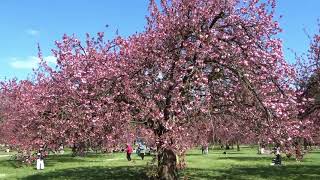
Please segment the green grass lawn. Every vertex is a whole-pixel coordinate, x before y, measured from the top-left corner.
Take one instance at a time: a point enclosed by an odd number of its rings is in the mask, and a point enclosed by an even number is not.
[[[303,161],[299,163],[294,160],[283,159],[284,166],[270,166],[271,160],[273,156],[256,154],[256,149],[242,148],[240,152],[232,150],[228,151],[227,155],[222,154],[221,150],[211,150],[208,155],[202,155],[200,150],[195,150],[189,151],[186,158],[187,160],[188,168],[180,172],[180,176],[190,179],[233,179],[237,180],[260,179],[294,179],[298,180],[315,179],[320,179],[320,151],[314,151],[308,154]],[[71,157],[70,152],[63,155],[52,155],[47,158],[45,162],[45,170],[39,171],[35,170],[34,166],[29,166],[17,167],[15,162],[10,160],[10,156],[2,156],[8,154],[0,152],[0,179],[20,179],[24,180],[45,179],[70,179],[75,180],[84,179],[88,180],[105,179],[146,179],[145,173],[146,165],[152,158],[147,156],[143,162],[137,155],[133,155],[133,161],[129,163],[126,159],[124,153],[104,154],[90,154],[86,157]]]

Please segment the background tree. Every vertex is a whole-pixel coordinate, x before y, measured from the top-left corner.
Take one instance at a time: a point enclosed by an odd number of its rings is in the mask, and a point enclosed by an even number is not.
[[[318,144],[320,139],[318,133],[320,125],[319,120],[320,96],[320,43],[320,24],[318,24],[319,29],[318,33],[311,37],[310,47],[307,53],[303,56],[297,57],[297,69],[298,73],[297,84],[297,89],[299,92],[298,96],[301,103],[301,109],[300,118],[301,124],[303,124],[302,130],[305,132],[311,132],[307,134],[311,135],[306,137],[300,142],[302,144],[304,139],[306,145],[309,143],[313,142]]]

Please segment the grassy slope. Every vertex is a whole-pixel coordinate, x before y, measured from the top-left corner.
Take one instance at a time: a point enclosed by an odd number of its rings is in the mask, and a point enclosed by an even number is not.
[[[199,150],[190,151],[187,156],[188,168],[181,173],[181,176],[189,177],[187,179],[235,179],[239,180],[256,179],[301,179],[305,180],[310,179],[320,179],[320,151],[315,151],[307,155],[303,162],[298,163],[293,160],[283,160],[284,166],[278,167],[274,166],[270,166],[272,156],[264,155],[257,155],[255,149],[243,148],[240,152],[230,150],[227,155],[222,154],[222,151],[218,150],[211,151],[208,155],[201,155]],[[92,180],[101,179],[145,179],[144,172],[144,168],[151,157],[147,157],[143,162],[140,158],[133,154],[133,162],[128,162],[123,153],[118,153],[110,155],[104,154],[92,154],[84,158],[73,158],[68,154],[56,156],[52,155],[46,160],[46,164],[45,170],[41,171],[34,170],[34,166],[30,167],[16,167],[14,162],[9,160],[11,157],[1,157],[4,153],[0,153],[0,180],[3,179],[22,179],[26,180],[41,179],[71,179],[75,180],[84,179]]]

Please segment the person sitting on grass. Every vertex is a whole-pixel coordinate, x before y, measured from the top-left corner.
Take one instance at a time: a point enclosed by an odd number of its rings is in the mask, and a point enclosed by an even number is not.
[[[127,160],[130,161],[131,161],[131,155],[133,151],[132,146],[131,148],[130,144],[127,144],[126,146]]]

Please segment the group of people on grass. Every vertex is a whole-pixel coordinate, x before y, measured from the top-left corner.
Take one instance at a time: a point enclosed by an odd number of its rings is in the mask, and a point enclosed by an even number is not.
[[[36,167],[37,170],[43,170],[44,168],[44,157],[45,155],[42,147],[40,149],[37,154]],[[273,151],[276,156],[274,160],[273,158],[271,165],[281,165],[281,157],[280,148],[279,146],[272,149],[275,151]],[[144,143],[138,143],[138,147],[136,148],[136,152],[141,158],[143,161],[145,156],[147,147],[146,146]],[[132,146],[129,144],[127,144],[125,149],[126,155],[127,160],[130,161],[132,160],[131,156],[133,152],[134,151]],[[208,146],[202,146],[201,149],[202,150],[202,154],[208,154]]]
[[[38,152],[37,151],[36,168],[38,170],[43,170],[44,168],[44,160],[45,154],[43,148],[40,148]],[[146,147],[143,143],[139,143],[137,148],[136,151],[137,153],[141,158],[143,161],[145,156],[146,151]],[[131,145],[129,144],[127,144],[125,149],[127,156],[127,160],[129,161],[133,160],[131,158],[131,154],[133,153],[133,149]]]
[[[138,147],[137,147],[136,152],[141,158],[143,161],[145,156],[146,151],[146,147],[145,144],[141,143],[138,143]],[[126,145],[126,151],[125,149],[127,156],[127,160],[130,161],[131,161],[131,154],[133,153],[133,149],[131,145],[129,144]]]
[[[277,146],[273,149],[273,151],[276,156],[272,161],[271,165],[281,165],[281,155],[280,148],[281,147]],[[136,148],[136,153],[140,156],[143,161],[144,159],[146,149],[146,147],[143,143],[139,143],[137,149]],[[131,161],[131,154],[133,153],[133,149],[131,145],[129,144],[127,144],[126,147],[127,160],[130,161]],[[203,154],[208,154],[208,146],[201,146],[202,155]]]

